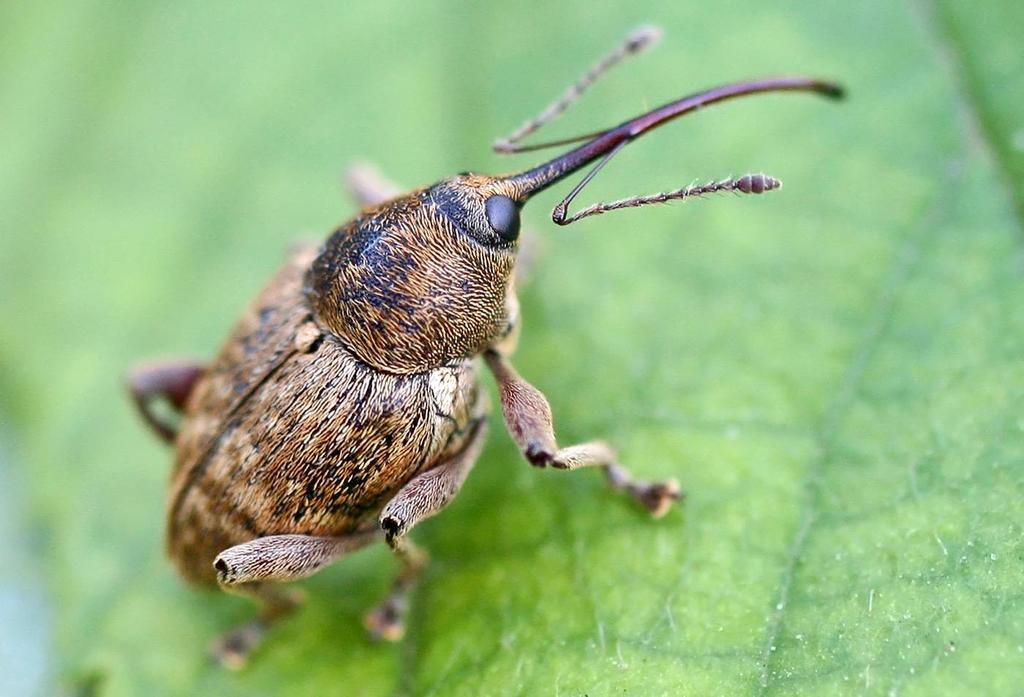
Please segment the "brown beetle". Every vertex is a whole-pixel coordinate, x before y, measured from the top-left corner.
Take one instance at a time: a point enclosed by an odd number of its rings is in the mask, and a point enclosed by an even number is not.
[[[334,232],[322,247],[297,249],[245,313],[214,362],[164,361],[138,367],[129,376],[129,388],[145,420],[177,449],[168,502],[167,550],[185,579],[260,600],[261,616],[219,639],[214,652],[228,666],[239,667],[273,621],[299,602],[275,584],[309,576],[348,552],[382,538],[397,554],[403,566],[390,595],[365,621],[373,636],[395,640],[402,635],[407,592],[426,560],[406,536],[417,523],[437,513],[453,499],[478,456],[487,430],[487,404],[478,385],[478,356],[497,379],[507,429],[529,463],[561,469],[600,466],[610,485],[636,499],[658,517],[680,496],[675,481],[647,483],[633,478],[603,441],[565,447],[556,444],[546,397],[517,374],[508,359],[517,341],[519,321],[514,282],[522,205],[533,195],[597,160],[597,165],[554,210],[553,219],[562,225],[604,211],[721,191],[760,193],[780,186],[771,176],[753,175],[595,206],[569,217],[567,205],[602,166],[629,141],[674,118],[717,101],[761,92],[800,90],[840,97],[837,85],[805,78],[773,78],[724,86],[674,101],[605,131],[542,146],[519,147],[515,142],[556,116],[608,67],[654,41],[654,30],[640,30],[575,84],[564,97],[495,148],[505,153],[585,140],[566,154],[524,172],[506,176],[461,174],[404,194],[362,172],[351,182],[365,209]],[[177,428],[160,419],[153,408],[155,398],[164,398],[183,415]]]

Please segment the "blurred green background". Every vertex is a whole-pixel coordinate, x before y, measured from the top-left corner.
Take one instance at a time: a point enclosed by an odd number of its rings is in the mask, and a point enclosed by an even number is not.
[[[221,3],[68,1],[0,4],[0,536],[0,693],[14,695],[454,695],[1019,694],[1024,681],[1024,587],[1021,504],[1024,487],[1024,234],[1024,60],[1019,44],[1024,12],[1016,2],[838,2]],[[345,165],[366,158],[411,187],[463,170],[500,171],[525,167],[536,158],[499,159],[488,145],[536,111],[630,29],[648,21],[667,30],[659,48],[611,74],[545,136],[588,132],[698,88],[761,74],[810,73],[843,80],[852,97],[840,106],[804,96],[767,97],[716,107],[659,131],[621,153],[587,192],[582,203],[763,169],[787,182],[783,191],[760,198],[724,197],[615,214],[556,230],[547,216],[568,183],[526,209],[545,250],[523,300],[525,329],[517,366],[551,398],[563,443],[605,435],[642,476],[676,476],[690,495],[682,509],[654,522],[605,491],[596,475],[531,471],[499,427],[457,502],[415,533],[434,561],[417,593],[409,637],[397,647],[369,644],[358,618],[385,590],[395,564],[383,548],[363,551],[310,580],[307,608],[283,624],[245,672],[229,675],[205,661],[206,642],[253,611],[243,601],[185,588],[162,556],[162,511],[169,456],[128,409],[119,376],[135,359],[161,354],[209,355],[295,239],[320,237],[355,211],[338,184]]]

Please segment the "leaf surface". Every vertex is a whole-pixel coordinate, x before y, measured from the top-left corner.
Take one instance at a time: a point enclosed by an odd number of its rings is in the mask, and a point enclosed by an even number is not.
[[[616,9],[592,2],[486,5],[115,3],[71,0],[0,8],[0,211],[0,408],[5,417],[4,486],[18,484],[29,535],[16,553],[36,587],[1,580],[33,603],[45,587],[52,614],[53,680],[73,692],[98,695],[455,695],[1016,694],[1024,682],[1024,369],[1024,287],[1021,282],[1024,200],[1024,55],[1019,51],[1020,4],[927,3],[636,3]],[[308,581],[307,608],[283,624],[242,674],[226,674],[204,660],[205,643],[252,612],[243,601],[187,590],[161,555],[162,511],[168,454],[142,430],[123,395],[118,376],[137,358],[154,354],[211,355],[237,314],[298,238],[320,238],[354,211],[339,193],[339,172],[355,158],[373,159],[393,178],[415,186],[465,169],[500,171],[529,167],[533,158],[497,159],[488,144],[534,112],[630,28],[646,20],[666,28],[663,44],[593,89],[548,136],[587,132],[698,88],[757,74],[810,73],[842,79],[851,95],[841,106],[791,95],[718,106],[630,145],[582,196],[613,198],[761,169],[787,182],[783,191],[759,198],[723,197],[603,216],[560,230],[547,219],[564,186],[525,209],[544,250],[522,299],[525,327],[516,366],[550,397],[563,443],[606,436],[640,476],[678,478],[689,495],[682,509],[654,522],[603,489],[596,474],[532,471],[499,427],[456,503],[415,532],[434,560],[417,594],[408,639],[396,647],[367,642],[358,619],[384,592],[396,565],[383,548],[363,551]],[[3,642],[23,636],[8,623]]]

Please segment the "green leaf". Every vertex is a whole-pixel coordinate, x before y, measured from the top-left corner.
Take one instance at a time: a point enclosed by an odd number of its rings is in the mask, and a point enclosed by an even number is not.
[[[52,610],[0,614],[0,644],[52,641],[52,685],[90,695],[865,694],[1017,694],[1024,683],[1024,369],[1024,236],[1024,56],[1019,49],[1020,3],[797,3],[633,4],[618,9],[589,1],[493,5],[115,3],[69,1],[4,5],[0,15],[0,407],[6,421],[3,487],[18,486],[12,572],[0,575],[5,599],[35,604],[44,589]],[[526,167],[534,158],[498,159],[488,144],[534,112],[630,28],[647,20],[668,31],[659,49],[616,71],[551,129],[550,137],[594,130],[691,90],[750,75],[806,72],[839,78],[851,88],[846,104],[782,95],[717,107],[636,142],[603,172],[583,198],[610,198],[761,169],[787,182],[782,192],[626,211],[556,230],[547,213],[568,185],[528,206],[525,217],[545,246],[522,304],[526,326],[516,366],[550,397],[563,443],[607,436],[642,477],[678,477],[689,495],[682,509],[654,522],[603,489],[596,474],[532,471],[499,427],[456,503],[415,532],[434,560],[416,595],[409,637],[397,647],[369,644],[358,619],[384,592],[396,565],[384,549],[363,550],[310,580],[307,608],[282,624],[244,673],[228,674],[205,661],[206,642],[253,611],[243,600],[186,589],[162,556],[162,507],[169,455],[148,436],[128,408],[118,377],[135,359],[154,354],[209,354],[295,238],[319,238],[354,211],[338,191],[339,172],[355,158],[373,159],[394,179],[417,185],[466,169],[497,171]],[[0,671],[38,685],[39,658]],[[30,628],[52,614],[52,632]]]

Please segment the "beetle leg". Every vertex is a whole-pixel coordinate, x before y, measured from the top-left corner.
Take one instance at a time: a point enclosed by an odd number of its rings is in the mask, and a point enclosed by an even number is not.
[[[614,450],[604,442],[596,441],[559,448],[554,436],[551,409],[544,395],[520,376],[506,358],[492,349],[484,355],[487,363],[497,379],[505,421],[510,434],[530,463],[536,466],[568,470],[591,466],[601,466],[609,484],[615,490],[629,495],[648,509],[654,517],[661,517],[681,495],[677,481],[649,482],[635,479],[627,469],[618,463]]]
[[[261,642],[266,632],[276,620],[288,614],[301,603],[301,595],[295,591],[287,591],[274,585],[279,582],[293,581],[313,574],[345,554],[360,548],[380,538],[382,533],[376,527],[337,537],[317,537],[302,535],[276,535],[259,538],[229,548],[219,553],[214,562],[218,584],[224,591],[253,599],[261,603],[261,611],[258,617],[230,631],[213,643],[210,653],[227,668],[238,669],[244,665],[247,657]]]
[[[134,402],[139,412],[148,425],[164,440],[169,443],[174,441],[178,429],[158,418],[152,408],[154,398],[164,397],[178,412],[182,411],[196,383],[205,370],[205,365],[195,360],[183,359],[164,359],[140,364],[132,368],[127,375],[125,381]]]
[[[408,612],[409,594],[428,562],[428,554],[405,537],[397,537],[390,540],[390,545],[401,563],[401,568],[387,597],[364,617],[364,625],[373,640],[399,641],[405,634],[405,618]]]
[[[387,598],[366,616],[364,623],[373,638],[393,641],[402,638],[405,628],[404,620],[408,607],[408,595],[427,561],[427,555],[412,544],[406,535],[416,524],[432,516],[448,505],[458,492],[479,455],[486,437],[487,427],[486,416],[479,416],[471,421],[468,427],[470,433],[461,449],[448,459],[413,478],[384,506],[379,517],[379,523],[387,541],[400,560],[402,567]]]
[[[399,491],[383,508],[379,517],[379,523],[386,536],[388,544],[394,546],[395,542],[409,532],[412,527],[443,509],[454,498],[479,455],[486,437],[487,423],[483,416],[470,422],[468,428],[471,432],[462,448],[453,456],[432,468],[416,476],[402,487]]]
[[[403,194],[403,189],[382,175],[376,167],[366,162],[357,162],[348,168],[344,177],[344,183],[348,192],[359,206],[364,207],[374,206]]]

